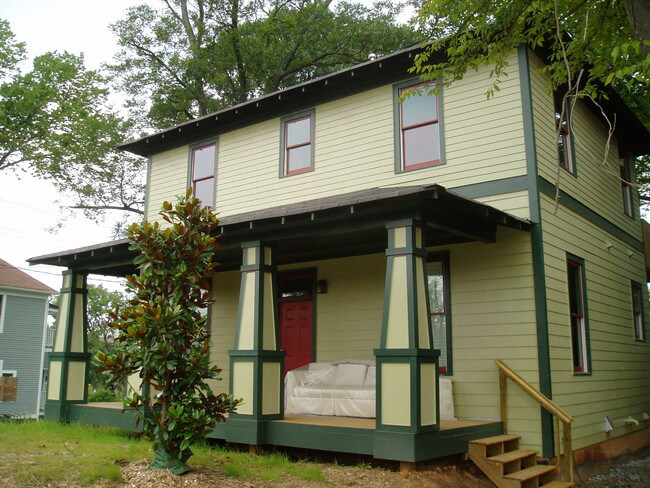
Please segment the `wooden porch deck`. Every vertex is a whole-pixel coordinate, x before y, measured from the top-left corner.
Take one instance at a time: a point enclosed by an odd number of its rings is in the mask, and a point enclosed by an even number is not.
[[[397,434],[397,440],[390,433],[388,441],[385,432],[376,431],[376,420],[372,418],[364,418],[288,415],[285,419],[269,421],[264,428],[264,444],[270,445],[373,456],[382,459],[402,461],[418,461],[437,458],[467,452],[468,442],[483,437],[488,437],[503,433],[503,425],[500,421],[460,419],[451,421],[440,421],[440,431],[430,433],[416,441],[408,441],[410,434],[403,435],[407,442],[416,442],[418,451],[413,453],[414,445],[405,450],[399,447],[401,434]],[[71,406],[70,420],[82,423],[117,427],[127,430],[135,430],[135,415],[131,412],[121,413],[122,402],[101,402]],[[239,443],[252,443],[246,440],[247,430],[257,428],[255,423],[239,419],[237,421],[220,423],[207,437]],[[378,443],[391,446],[389,450],[377,451]]]

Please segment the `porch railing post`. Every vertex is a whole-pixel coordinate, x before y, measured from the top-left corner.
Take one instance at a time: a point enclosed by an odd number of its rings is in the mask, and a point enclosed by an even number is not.
[[[507,379],[506,375],[503,371],[499,370],[499,377],[500,399],[500,411],[501,419],[503,426],[504,433],[507,434],[508,432],[508,426],[507,421],[508,417],[507,408]]]

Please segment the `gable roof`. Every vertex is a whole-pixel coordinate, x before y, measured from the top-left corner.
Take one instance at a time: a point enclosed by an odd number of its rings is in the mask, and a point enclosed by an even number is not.
[[[55,290],[33,278],[31,276],[16,268],[4,260],[0,259],[0,287],[4,287],[34,291],[38,291],[47,292],[48,294],[55,293]]]
[[[415,56],[422,50],[422,45],[418,44],[323,76],[276,91],[177,125],[150,135],[120,144],[118,148],[138,155],[145,156],[183,145],[197,142],[231,130],[273,118],[291,114],[322,102],[339,98],[386,84],[417,77],[407,71],[413,64]],[[608,92],[609,99],[598,101],[607,114],[616,116],[616,128],[617,136],[625,139],[627,149],[635,155],[650,153],[650,134],[635,114],[619,95],[612,90]],[[600,112],[600,107],[590,102],[589,107],[596,112]],[[436,62],[432,56],[431,61]]]

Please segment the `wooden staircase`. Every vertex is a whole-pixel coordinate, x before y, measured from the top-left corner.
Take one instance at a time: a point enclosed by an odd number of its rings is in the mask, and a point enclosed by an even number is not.
[[[537,451],[519,449],[519,442],[520,436],[510,435],[501,435],[472,441],[469,444],[469,457],[487,476],[498,488],[571,488],[574,484],[570,481],[557,481],[558,473],[556,466],[537,464]]]

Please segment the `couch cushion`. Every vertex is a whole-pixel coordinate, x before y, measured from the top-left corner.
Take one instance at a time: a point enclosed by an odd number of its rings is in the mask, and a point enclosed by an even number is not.
[[[362,387],[346,387],[346,388],[306,386],[299,386],[294,389],[294,396],[302,398],[322,398],[345,399],[359,399],[370,400],[375,398],[376,394],[375,390]]]
[[[331,383],[330,386],[363,386],[365,381],[368,366],[360,364],[338,364]]]

